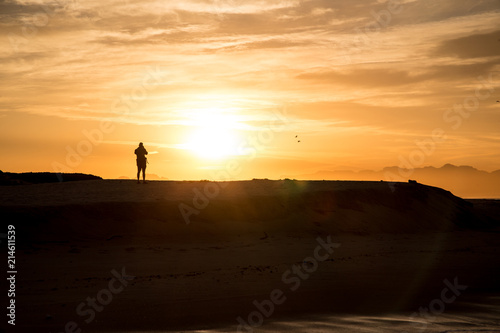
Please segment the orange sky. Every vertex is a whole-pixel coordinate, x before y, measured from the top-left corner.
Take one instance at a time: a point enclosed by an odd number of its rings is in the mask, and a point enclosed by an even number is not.
[[[336,169],[379,169],[406,164],[412,167],[441,166],[446,163],[469,165],[488,171],[500,169],[500,61],[500,2],[496,0],[466,0],[336,1],[332,0],[286,1],[189,0],[179,1],[132,0],[98,1],[50,1],[0,1],[1,54],[0,137],[1,170],[14,172],[37,171],[59,171],[91,173],[107,178],[134,177],[136,172],[134,150],[141,140],[151,153],[147,172],[171,179],[215,179],[223,170],[234,179],[276,178]]]

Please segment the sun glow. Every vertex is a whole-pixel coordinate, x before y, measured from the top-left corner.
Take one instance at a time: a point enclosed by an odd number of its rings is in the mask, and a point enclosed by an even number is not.
[[[217,108],[198,109],[190,113],[189,117],[192,122],[192,131],[187,141],[187,148],[201,158],[208,159],[221,159],[238,154],[237,149],[240,138],[236,130],[237,122],[233,116],[226,111],[223,111]]]

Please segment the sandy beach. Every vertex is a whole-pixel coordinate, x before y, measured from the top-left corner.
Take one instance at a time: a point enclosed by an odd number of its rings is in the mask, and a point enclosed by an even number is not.
[[[463,200],[444,190],[419,184],[374,182],[261,180],[222,183],[158,181],[143,184],[122,180],[97,180],[74,182],[0,187],[2,230],[14,224],[16,232],[16,332],[159,332],[353,332],[444,332],[448,331],[487,332],[500,330],[498,317],[500,290],[499,202],[490,200]]]
[[[261,333],[379,333],[500,333],[500,0],[367,0],[345,1],[323,0],[147,0],[90,1],[0,0],[0,79],[0,254],[4,276],[0,289],[3,310],[0,333]]]

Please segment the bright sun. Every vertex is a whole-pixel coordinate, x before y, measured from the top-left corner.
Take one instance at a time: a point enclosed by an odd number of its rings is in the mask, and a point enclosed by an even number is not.
[[[188,148],[201,158],[210,159],[222,159],[237,154],[238,138],[235,127],[237,123],[232,116],[217,109],[213,108],[209,109],[198,110],[189,117],[194,121],[193,130],[187,142]]]

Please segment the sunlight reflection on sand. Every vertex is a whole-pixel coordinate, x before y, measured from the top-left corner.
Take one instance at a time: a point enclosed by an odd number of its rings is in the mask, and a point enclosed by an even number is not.
[[[411,312],[407,315],[354,316],[347,315],[343,316],[336,315],[334,316],[314,316],[309,319],[301,319],[286,321],[280,321],[270,322],[260,327],[254,328],[252,332],[297,332],[319,333],[336,332],[340,333],[349,332],[364,332],[368,333],[377,332],[396,332],[400,333],[411,332],[424,332],[428,333],[447,332],[467,332],[471,333],[476,332],[486,333],[491,332],[500,332],[500,328],[497,315],[500,311],[500,306],[495,305],[473,304],[475,306],[484,308],[487,312],[476,313],[442,314],[428,321],[420,317],[413,319],[410,318]],[[215,329],[203,330],[162,331],[166,333],[175,332],[205,333],[228,332],[251,332],[245,329],[238,331],[236,325],[231,327]],[[144,333],[153,331],[136,331],[133,333]],[[493,297],[497,304],[499,297]]]

